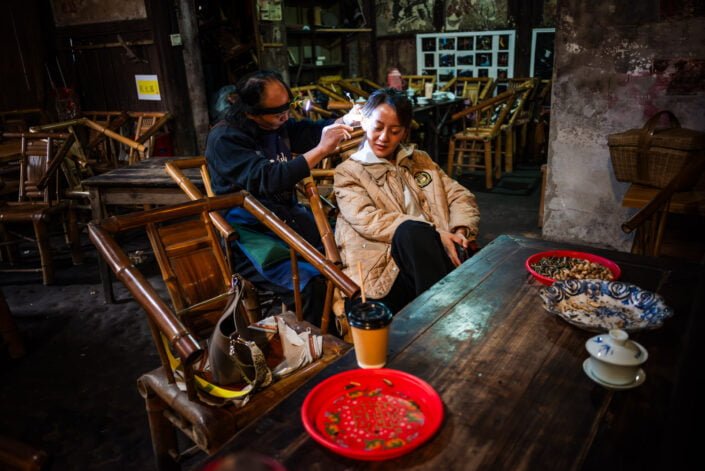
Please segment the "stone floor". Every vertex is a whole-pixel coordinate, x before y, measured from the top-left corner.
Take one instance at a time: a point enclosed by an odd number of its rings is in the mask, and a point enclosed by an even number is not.
[[[159,364],[143,313],[119,283],[115,283],[118,303],[104,304],[97,269],[97,254],[86,237],[83,246],[86,257],[84,265],[73,267],[67,252],[59,253],[56,285],[43,286],[37,274],[0,274],[0,284],[26,345],[27,353],[22,359],[11,360],[0,340],[0,433],[45,451],[49,457],[48,470],[132,470],[153,469],[151,445],[143,399],[138,395],[135,384],[138,376]],[[539,191],[537,186],[527,195],[512,195],[475,191],[482,215],[479,240],[481,247],[502,233],[521,234],[530,237],[541,237],[537,224]],[[155,267],[143,266],[153,276],[158,277]]]

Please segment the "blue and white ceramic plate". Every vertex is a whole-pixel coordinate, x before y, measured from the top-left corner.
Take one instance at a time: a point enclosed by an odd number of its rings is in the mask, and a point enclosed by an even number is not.
[[[635,285],[618,281],[590,280],[566,280],[555,282],[552,286],[540,289],[540,295],[544,302],[544,306],[547,311],[562,318],[571,324],[591,332],[605,332],[611,329],[621,329],[630,332],[655,329],[661,326],[665,320],[673,315],[673,310],[667,306],[660,295],[644,290]]]

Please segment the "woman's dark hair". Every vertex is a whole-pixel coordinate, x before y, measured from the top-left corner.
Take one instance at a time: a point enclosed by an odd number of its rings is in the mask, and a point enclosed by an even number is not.
[[[369,117],[376,108],[382,104],[385,103],[392,107],[396,112],[398,118],[401,125],[407,129],[410,128],[413,116],[412,103],[403,92],[392,88],[382,88],[373,92],[368,98],[364,106],[362,107],[361,112],[364,116]]]
[[[267,70],[261,70],[249,74],[240,79],[236,84],[235,98],[234,102],[229,108],[225,114],[225,120],[231,124],[240,125],[247,121],[246,113],[250,112],[260,106],[267,83],[274,81],[281,83],[286,89],[290,98],[293,98],[292,92],[279,73],[275,71]]]

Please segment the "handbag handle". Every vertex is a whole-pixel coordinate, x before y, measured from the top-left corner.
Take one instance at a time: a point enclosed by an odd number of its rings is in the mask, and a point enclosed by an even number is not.
[[[648,179],[648,152],[656,127],[659,122],[662,115],[668,116],[670,127],[665,129],[680,128],[680,123],[676,116],[671,111],[663,110],[656,113],[646,121],[639,133],[637,159],[637,176],[639,180],[643,181]]]

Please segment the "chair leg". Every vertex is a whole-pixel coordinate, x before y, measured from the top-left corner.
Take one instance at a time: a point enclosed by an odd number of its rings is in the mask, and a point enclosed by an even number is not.
[[[16,246],[12,241],[12,237],[6,229],[4,225],[0,223],[0,259],[7,262],[11,266],[15,265],[17,257],[18,257],[17,253]]]
[[[72,261],[74,265],[79,265],[83,263],[83,256],[80,245],[80,231],[78,225],[78,217],[75,208],[71,207],[68,211],[68,224],[67,230],[71,251]]]
[[[494,179],[499,180],[502,174],[501,167],[502,143],[502,136],[500,132],[497,136],[497,141],[495,145],[495,158],[494,160],[495,166],[490,170],[494,172]]]
[[[40,257],[43,280],[43,285],[49,285],[54,283],[54,272],[51,254],[51,247],[50,247],[48,231],[45,220],[37,220],[33,222],[35,235]]]
[[[505,172],[510,174],[513,170],[513,158],[515,142],[514,137],[514,130],[510,128],[506,134],[505,153]],[[501,171],[501,164],[500,169]]]
[[[454,169],[454,157],[456,141],[455,137],[451,137],[449,144],[448,156],[447,171],[448,176],[452,178],[454,177],[453,173]]]
[[[491,142],[490,140],[484,142],[484,156],[485,176],[485,180],[486,189],[493,189],[493,170]]]
[[[181,469],[180,465],[174,458],[172,454],[177,452],[178,446],[176,431],[174,427],[165,416],[164,412],[167,408],[163,401],[152,391],[148,391],[145,400],[145,405],[147,413],[155,460],[156,468],[161,471],[177,471]]]

